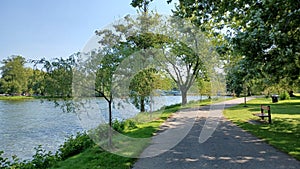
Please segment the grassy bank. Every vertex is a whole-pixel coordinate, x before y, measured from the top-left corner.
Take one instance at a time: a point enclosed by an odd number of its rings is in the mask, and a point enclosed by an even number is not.
[[[23,100],[30,99],[34,99],[34,97],[26,96],[0,96],[0,100]]]
[[[296,97],[294,97],[289,100],[281,100],[277,103],[272,103],[270,98],[259,98],[248,102],[245,108],[243,104],[224,110],[224,116],[228,119],[232,121],[245,130],[262,139],[282,151],[285,152],[299,160],[300,160],[300,99],[299,95]],[[258,117],[251,115],[254,113],[259,113],[261,104],[267,105],[271,105],[272,125],[265,122],[261,122]]]
[[[134,163],[137,159],[125,157],[110,153],[101,149],[99,146],[95,146],[90,148],[79,154],[69,158],[63,161],[58,162],[52,169],[91,169],[95,168],[104,169],[110,168],[111,169],[126,169],[131,168]],[[187,106],[183,107],[179,105],[169,106],[164,109],[160,111],[154,112],[152,114],[146,113],[140,113],[139,115],[132,119],[136,124],[137,127],[133,129],[125,129],[123,134],[131,137],[140,138],[149,138],[154,135],[159,128],[162,123],[175,112],[182,108],[186,108],[198,106],[203,105],[211,104],[211,100],[205,100],[207,101],[195,102],[189,103]],[[142,151],[150,142],[142,142],[137,144],[126,147],[127,154],[138,152],[142,152]],[[121,141],[117,138],[113,138],[113,141]]]

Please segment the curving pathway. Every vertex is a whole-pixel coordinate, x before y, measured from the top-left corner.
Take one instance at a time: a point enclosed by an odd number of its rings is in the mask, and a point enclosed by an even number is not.
[[[232,123],[222,117],[215,118],[218,124],[210,137],[202,143],[199,139],[199,135],[205,124],[211,106],[204,106],[199,109],[188,109],[177,113],[165,123],[162,125],[162,129],[152,139],[152,143],[143,152],[138,160],[133,167],[133,169],[210,169],[214,168],[227,169],[300,169],[300,162],[286,154],[274,148],[263,141],[244,131]],[[233,106],[244,102],[244,99],[236,99],[223,102],[225,104],[225,108]],[[183,133],[188,130],[187,134]],[[182,135],[184,139],[180,139]],[[248,98],[249,100],[254,98]]]

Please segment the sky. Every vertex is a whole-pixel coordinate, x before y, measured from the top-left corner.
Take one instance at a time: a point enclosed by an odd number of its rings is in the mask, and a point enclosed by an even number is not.
[[[48,59],[64,57],[65,58],[77,52],[81,51],[87,42],[94,34],[95,30],[101,29],[128,14],[136,14],[136,9],[130,6],[131,0],[0,0],[0,61],[14,55],[20,55],[28,59],[40,59],[44,58]],[[165,0],[154,0],[150,8],[156,10],[161,14],[171,14],[171,9],[174,9],[174,4],[167,4]]]

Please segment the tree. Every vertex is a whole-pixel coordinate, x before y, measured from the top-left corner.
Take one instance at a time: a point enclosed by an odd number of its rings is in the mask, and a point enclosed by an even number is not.
[[[153,65],[155,61],[152,62],[147,60],[152,57],[155,59],[154,55],[157,55],[157,50],[161,48],[163,43],[167,42],[169,38],[165,36],[144,31],[134,36],[127,37],[127,43],[137,52],[134,54],[141,54],[141,61],[144,66],[139,67],[144,70],[138,71],[136,75],[131,80],[129,88],[133,91],[130,94],[133,99],[136,106],[143,112],[145,111],[145,107],[146,101],[152,94],[154,89],[159,89],[159,85],[154,84],[163,84],[159,76],[154,76],[159,72],[159,68],[157,66]]]
[[[0,69],[2,72],[2,89],[4,93],[7,93],[13,95],[21,95],[22,93],[26,93],[28,89],[28,78],[30,75],[30,70],[27,68],[25,68],[26,59],[21,56],[13,56],[3,60],[2,63],[4,64]]]
[[[212,94],[211,92],[212,90],[211,83],[207,80],[202,78],[198,78],[197,80],[196,78],[197,84],[197,89],[200,95],[201,98],[204,94],[204,96],[208,96],[210,99]],[[202,98],[199,99],[202,100]]]
[[[171,19],[166,25],[164,34],[169,36],[170,42],[165,43],[163,50],[162,63],[164,70],[167,72],[177,85],[181,92],[182,98],[182,105],[187,104],[187,95],[188,91],[198,78],[206,78],[211,75],[217,65],[217,54],[211,46],[211,43],[208,39],[198,28],[193,25],[187,20],[181,20],[176,17]]]
[[[146,69],[148,70],[144,70],[137,73],[132,80],[129,87],[131,91],[131,97],[133,97],[136,107],[139,107],[141,112],[145,112],[145,102],[147,97],[151,95],[153,88],[155,80],[153,75],[157,71],[154,69]]]
[[[37,76],[38,74],[45,76],[40,80],[44,80],[33,85],[34,87],[42,89],[41,93],[51,98],[59,97],[60,98],[70,98],[72,95],[72,82],[73,74],[72,69],[75,65],[75,57],[76,56],[72,55],[69,58],[65,59],[61,58],[57,58],[52,61],[49,61],[45,59],[43,59],[36,61],[32,61],[36,64],[43,64],[43,68],[41,69],[46,73],[39,72],[35,72]],[[40,77],[33,77],[36,78],[42,78]]]
[[[138,8],[142,10],[143,12],[147,12],[148,11],[148,7],[150,3],[151,2],[154,0],[132,0],[131,4],[129,4],[135,8]]]
[[[39,95],[45,95],[46,86],[45,85],[45,79],[46,73],[38,69],[33,69],[30,78],[29,76],[28,86],[29,92],[30,94]]]
[[[187,18],[191,18],[193,22],[205,29],[208,25],[213,28],[214,33],[219,34],[221,29],[225,28],[227,39],[232,49],[241,56],[244,56],[245,63],[244,67],[246,67],[253,72],[258,72],[262,78],[271,77],[272,83],[278,83],[281,79],[286,78],[285,82],[289,83],[289,85],[295,84],[299,84],[300,71],[299,56],[300,51],[299,44],[300,35],[299,30],[300,21],[299,16],[300,12],[299,10],[300,2],[291,0],[283,1],[278,0],[262,1],[253,0],[247,1],[237,1],[231,0],[227,1],[217,0],[207,0],[203,1],[191,0],[180,0],[175,14],[181,17]]]

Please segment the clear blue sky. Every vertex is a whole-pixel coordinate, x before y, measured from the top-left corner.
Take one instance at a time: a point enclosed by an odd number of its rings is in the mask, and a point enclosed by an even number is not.
[[[95,30],[100,29],[120,18],[128,14],[136,14],[136,9],[130,6],[131,0],[0,0],[0,61],[12,55],[21,55],[28,59],[40,59],[44,57],[48,59],[59,57],[67,57],[76,52],[81,51],[85,44],[94,34]],[[171,14],[171,9],[174,9],[174,4],[167,5],[166,0],[154,0],[150,9],[155,9],[162,14]]]

